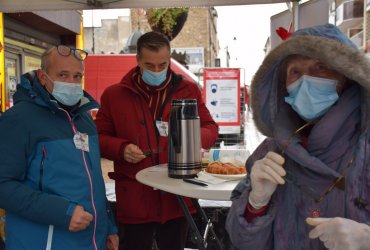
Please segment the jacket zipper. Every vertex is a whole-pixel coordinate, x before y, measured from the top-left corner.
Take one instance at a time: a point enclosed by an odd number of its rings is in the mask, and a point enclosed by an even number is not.
[[[89,180],[90,188],[91,203],[93,210],[94,215],[93,219],[94,223],[92,241],[93,241],[94,249],[94,250],[98,250],[98,248],[96,242],[96,236],[95,238],[96,233],[97,221],[98,220],[97,215],[94,199],[94,193],[91,175],[91,174],[86,160],[85,153],[81,148],[82,157],[84,164],[85,169]],[[71,118],[71,117],[67,111],[61,108],[59,109],[63,111],[64,111],[70,123],[74,136],[78,131]]]
[[[39,190],[42,191],[43,173],[44,175],[44,162],[47,157],[46,150],[44,146],[42,148],[42,155],[43,153],[42,158],[40,163],[39,184]]]

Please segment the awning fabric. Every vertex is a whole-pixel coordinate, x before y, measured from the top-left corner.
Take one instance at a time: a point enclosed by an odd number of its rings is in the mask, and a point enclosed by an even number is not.
[[[34,1],[26,0],[0,0],[0,11],[5,13],[18,12],[27,12],[39,10],[75,10],[98,9],[136,8],[149,8],[178,7],[189,7],[212,6],[240,5],[259,4],[268,4],[289,2],[289,0],[32,0]]]

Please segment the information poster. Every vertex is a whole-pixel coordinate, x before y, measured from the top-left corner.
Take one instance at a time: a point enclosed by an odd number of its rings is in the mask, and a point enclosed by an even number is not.
[[[204,69],[205,99],[206,105],[215,121],[219,126],[219,134],[239,134],[240,132],[241,119],[240,96],[240,69],[226,68],[214,68],[210,69]]]

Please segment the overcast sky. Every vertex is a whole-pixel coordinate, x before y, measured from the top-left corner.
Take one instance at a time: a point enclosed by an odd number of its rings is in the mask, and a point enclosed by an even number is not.
[[[218,15],[218,35],[220,46],[219,56],[221,59],[221,66],[226,67],[226,48],[227,46],[231,57],[230,67],[243,68],[245,73],[245,82],[248,86],[251,79],[261,63],[264,57],[264,47],[268,37],[270,36],[270,17],[287,9],[285,2],[280,4],[268,4],[254,5],[232,6],[224,6],[216,7]],[[84,11],[84,27],[91,27],[93,19],[95,28],[101,26],[101,19],[111,19],[120,16],[129,16],[129,9],[118,9],[114,10],[94,10],[94,15],[91,15],[92,11]]]
[[[270,35],[270,17],[279,13],[287,9],[287,5],[284,3],[282,4],[245,5],[241,6],[228,6],[216,7],[218,15],[218,36],[220,44],[220,57],[222,61],[222,66],[226,66],[225,62],[226,48],[227,46],[231,57],[230,67],[243,68],[245,72],[245,82],[248,86],[252,77],[262,62],[265,54],[263,50],[267,40]]]

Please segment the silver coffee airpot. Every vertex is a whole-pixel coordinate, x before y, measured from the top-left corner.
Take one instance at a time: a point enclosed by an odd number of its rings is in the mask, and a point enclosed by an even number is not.
[[[174,178],[183,178],[183,179],[195,177],[197,173],[201,170],[201,144],[200,123],[200,119],[198,115],[197,102],[195,99],[177,99],[172,101],[172,107],[170,116],[168,141],[169,145],[168,156],[168,176]]]

